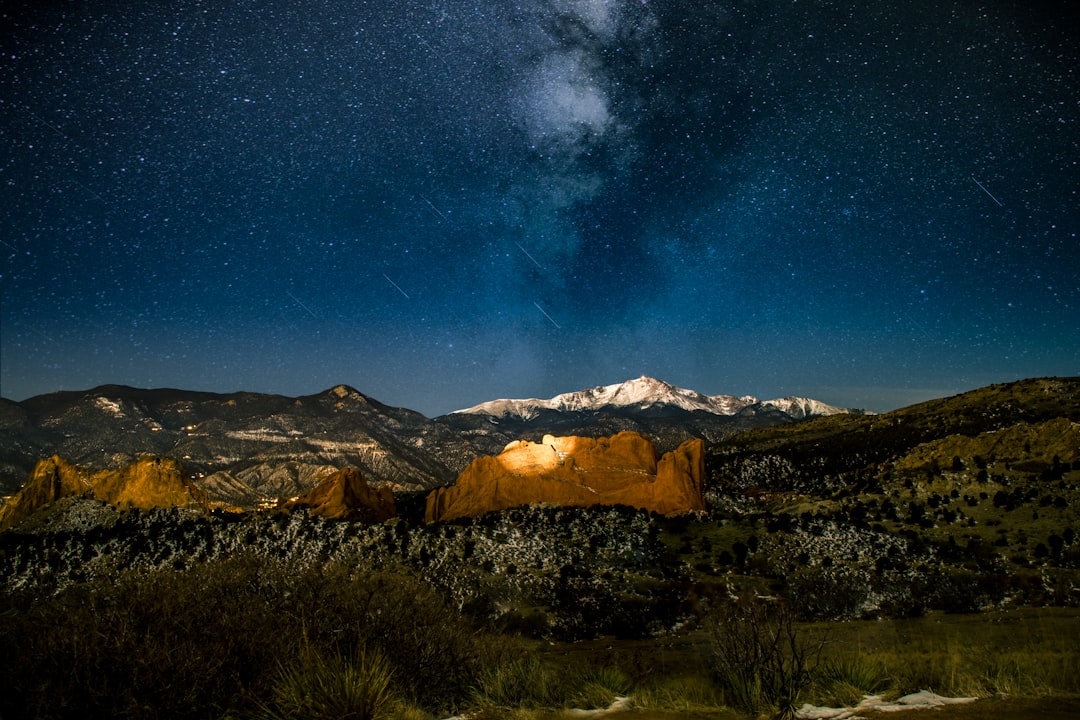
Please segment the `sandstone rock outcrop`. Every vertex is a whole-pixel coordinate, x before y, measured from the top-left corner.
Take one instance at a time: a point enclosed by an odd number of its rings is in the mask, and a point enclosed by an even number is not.
[[[688,440],[658,460],[652,441],[639,433],[623,432],[608,438],[560,437],[546,435],[540,443],[517,441],[508,444],[500,455],[478,458],[460,475],[454,485],[433,491],[427,498],[425,521],[429,522],[481,515],[486,512],[528,504],[549,503],[573,506],[610,505],[621,504],[665,514],[705,509],[702,491],[704,445],[701,439]]]
[[[143,457],[120,469],[96,471],[75,465],[57,456],[38,462],[24,486],[0,510],[0,530],[11,527],[41,509],[62,498],[70,496],[86,496],[118,506],[140,508],[206,506],[206,495],[192,480],[179,462],[168,458]]]
[[[308,508],[312,514],[331,519],[363,520],[369,522],[381,522],[396,516],[395,500],[392,490],[388,487],[370,488],[359,469],[355,468],[343,468],[328,476],[315,487],[283,506],[287,508],[300,507]]]

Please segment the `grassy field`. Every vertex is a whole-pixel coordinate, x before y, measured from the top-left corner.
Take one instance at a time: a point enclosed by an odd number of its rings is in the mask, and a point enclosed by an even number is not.
[[[801,694],[798,701],[832,707],[854,706],[864,694],[880,694],[889,699],[926,689],[945,696],[981,698],[974,707],[950,707],[936,711],[935,718],[977,718],[1075,717],[1080,704],[1080,610],[1052,608],[965,615],[933,614],[922,618],[797,625],[795,630],[815,648],[820,647],[811,682]],[[699,631],[674,638],[648,641],[602,641],[538,647],[544,661],[565,671],[573,667],[616,666],[635,681],[633,694],[639,706],[634,712],[621,714],[638,718],[728,718],[740,715],[730,708],[729,689],[714,680],[709,638]]]

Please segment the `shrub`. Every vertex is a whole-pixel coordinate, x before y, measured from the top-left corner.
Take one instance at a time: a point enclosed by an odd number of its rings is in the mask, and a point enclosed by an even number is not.
[[[433,709],[445,709],[453,706],[475,682],[478,649],[474,629],[461,614],[451,607],[429,586],[403,573],[359,569],[346,559],[315,567],[297,577],[295,595],[290,602],[291,626],[304,629],[310,642],[318,648],[348,656],[369,645],[380,649],[397,671],[403,689]]]
[[[824,642],[823,638],[816,641],[795,629],[793,614],[785,604],[765,600],[731,602],[710,615],[704,624],[710,636],[716,672],[727,693],[727,700],[739,709],[754,715],[770,707],[781,717],[793,717],[799,696],[810,685]]]

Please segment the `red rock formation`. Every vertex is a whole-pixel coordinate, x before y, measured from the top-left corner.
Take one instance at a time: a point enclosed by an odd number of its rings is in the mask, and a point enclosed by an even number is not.
[[[195,485],[179,462],[166,458],[143,457],[121,469],[95,471],[72,464],[57,456],[39,461],[21,490],[0,509],[0,530],[11,527],[39,510],[64,497],[81,495],[119,506],[140,508],[206,506],[206,494]]]
[[[609,438],[557,437],[545,436],[541,443],[518,441],[509,444],[500,455],[477,458],[458,478],[454,486],[436,489],[427,498],[425,521],[431,522],[481,514],[525,504],[546,503],[575,506],[623,504],[664,514],[704,509],[701,482],[703,474],[703,441],[689,440],[657,461],[652,442],[638,433],[623,432]]]
[[[300,507],[309,508],[312,514],[332,519],[357,519],[372,522],[381,522],[396,516],[396,508],[392,490],[385,486],[374,489],[368,485],[358,468],[343,468],[330,475],[313,488],[286,504],[285,508]]]
[[[207,500],[205,492],[194,483],[179,461],[168,458],[144,457],[118,470],[107,470],[95,472],[91,479],[94,498],[121,507],[134,507],[138,508],[206,506]]]

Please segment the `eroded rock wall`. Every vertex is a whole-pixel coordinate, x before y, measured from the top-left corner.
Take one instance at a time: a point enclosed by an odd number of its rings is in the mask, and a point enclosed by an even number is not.
[[[61,498],[81,495],[122,507],[135,507],[139,508],[205,506],[206,494],[197,487],[179,462],[167,458],[143,457],[120,469],[94,471],[73,464],[56,455],[38,462],[24,486],[0,510],[0,530],[9,528]]]
[[[370,522],[381,522],[396,516],[395,502],[392,490],[386,486],[375,488],[369,486],[358,468],[343,468],[324,479],[314,488],[304,493],[286,505],[286,507],[304,507],[309,509],[312,514],[331,519],[363,520]]]
[[[638,433],[624,432],[608,438],[558,437],[546,435],[540,443],[517,441],[508,444],[500,455],[477,458],[458,478],[453,486],[437,489],[428,495],[425,522],[481,515],[486,512],[523,505],[545,503],[573,506],[611,505],[622,504],[663,514],[702,510],[703,440],[689,440],[658,460],[652,441]]]

